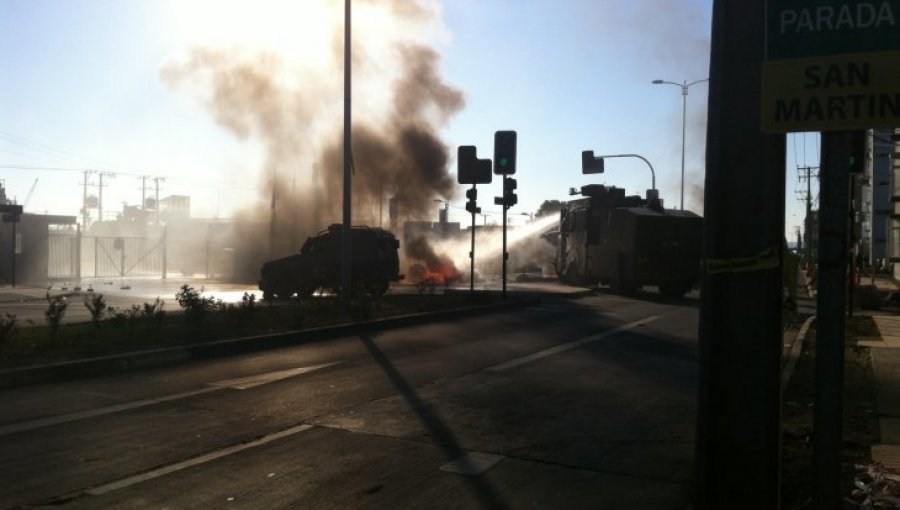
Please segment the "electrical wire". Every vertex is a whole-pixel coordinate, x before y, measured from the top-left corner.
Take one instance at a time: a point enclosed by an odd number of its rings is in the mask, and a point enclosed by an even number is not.
[[[58,159],[74,161],[80,164],[88,163],[92,165],[117,166],[115,165],[110,165],[106,162],[72,153],[61,149],[55,148],[47,144],[16,135],[2,130],[0,130],[0,139],[5,140]]]

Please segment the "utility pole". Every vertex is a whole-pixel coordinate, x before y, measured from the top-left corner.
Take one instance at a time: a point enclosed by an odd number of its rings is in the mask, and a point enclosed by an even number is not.
[[[800,166],[798,169],[798,180],[802,181],[806,180],[806,191],[803,199],[806,205],[805,210],[804,227],[804,231],[806,235],[806,250],[804,253],[804,262],[807,267],[811,265],[812,261],[811,245],[810,241],[812,237],[811,228],[812,199],[811,184],[812,178],[819,177],[812,172],[820,169],[818,167],[808,166]]]
[[[713,1],[704,213],[704,271],[701,284],[699,347],[698,417],[696,432],[696,510],[750,510],[779,508],[782,317],[782,255],[784,240],[785,136],[763,134],[760,124],[761,114],[762,66],[765,48],[766,0],[726,1]]]
[[[89,170],[85,169],[87,170],[83,170],[84,175],[83,179],[83,192],[82,215],[82,222],[85,229],[89,228],[89,220],[90,218],[87,203],[87,188],[89,184],[89,174],[97,172],[94,170]]]
[[[156,223],[158,227],[160,224],[160,200],[159,196],[160,186],[160,182],[164,182],[166,178],[158,177],[152,177],[155,185],[155,197],[156,219]]]
[[[138,177],[141,181],[141,201],[140,206],[141,210],[145,210],[146,206],[146,182],[151,176],[143,175]]]
[[[98,221],[103,221],[103,189],[105,185],[103,181],[104,176],[115,177],[115,173],[110,172],[99,171],[98,198]]]
[[[800,166],[798,169],[798,180],[802,181],[806,181],[806,190],[804,198],[806,205],[806,213],[808,217],[811,212],[812,208],[811,179],[818,176],[813,174],[813,171],[819,169],[819,167],[807,166]]]

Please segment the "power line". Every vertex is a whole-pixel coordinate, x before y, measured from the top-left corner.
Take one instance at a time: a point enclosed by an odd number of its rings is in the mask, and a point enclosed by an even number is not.
[[[798,161],[797,146],[797,133],[792,133],[793,147],[793,151],[795,162],[795,167],[799,167],[800,166]]]
[[[29,170],[52,171],[81,172],[85,169],[82,168],[59,167],[41,166],[24,165],[8,164],[0,164],[0,168],[9,169]]]
[[[154,175],[153,177],[158,177],[167,180],[172,183],[191,188],[228,190],[245,191],[257,191],[261,189],[260,187],[249,186],[225,186],[210,184],[202,184],[172,177],[168,175]],[[62,167],[10,164],[0,163],[0,169],[14,169],[23,170],[46,171],[74,172],[83,173],[87,168]],[[138,174],[129,172],[117,171],[101,168],[91,167],[90,170],[99,171],[103,171],[109,174],[134,177],[140,178],[148,174]]]
[[[79,155],[71,152],[56,148],[50,145],[23,137],[4,131],[0,130],[0,138],[5,140],[57,158],[62,159],[74,160],[83,162],[87,162],[94,166],[98,165],[115,166],[103,161]]]

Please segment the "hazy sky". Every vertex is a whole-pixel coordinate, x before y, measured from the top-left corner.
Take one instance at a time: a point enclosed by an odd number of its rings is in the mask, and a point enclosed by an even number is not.
[[[229,217],[248,207],[265,207],[261,177],[274,153],[267,127],[225,110],[204,72],[183,72],[197,48],[247,61],[257,55],[276,55],[276,85],[292,103],[283,107],[315,110],[277,127],[280,138],[296,136],[295,167],[312,167],[312,158],[305,156],[340,126],[342,81],[340,53],[341,2],[330,0],[255,0],[244,2],[185,0],[0,0],[0,173],[9,195],[23,201],[36,178],[38,182],[25,210],[78,216],[82,198],[83,169],[101,169],[117,174],[105,178],[104,209],[110,214],[141,201],[141,175],[165,177],[159,195],[189,194],[194,216]],[[580,173],[580,151],[592,148],[597,154],[639,153],[654,165],[659,190],[668,207],[678,207],[681,169],[682,99],[678,86],[650,84],[653,79],[690,82],[707,77],[711,7],[709,0],[472,0],[422,1],[423,8],[410,13],[412,1],[354,1],[354,38],[367,61],[354,76],[354,118],[378,119],[389,100],[396,55],[384,41],[422,44],[436,50],[441,81],[462,93],[464,107],[445,116],[434,114],[434,126],[454,157],[457,145],[477,145],[480,157],[491,157],[494,130],[517,129],[519,205],[509,211],[520,220],[547,199],[567,200],[569,187],[598,182],[625,188],[629,194],[643,194],[651,183],[648,167],[638,159],[610,159],[605,174],[585,176]],[[707,85],[693,85],[687,98],[685,207],[701,212]],[[818,165],[818,136],[798,134],[788,136],[787,233],[802,222],[802,205],[795,199],[796,165]],[[487,211],[500,211],[491,198],[500,193],[499,179],[479,192],[480,204]],[[467,223],[462,187],[451,200],[451,220]],[[309,182],[308,168],[295,176],[299,187]],[[177,79],[164,70],[182,70]],[[448,168],[455,180],[455,158]],[[276,154],[285,152],[281,140]],[[97,173],[88,182],[97,185]]]

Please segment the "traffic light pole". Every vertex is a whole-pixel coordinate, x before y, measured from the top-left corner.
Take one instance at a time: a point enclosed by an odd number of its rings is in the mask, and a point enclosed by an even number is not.
[[[473,207],[471,211],[471,248],[469,253],[470,263],[470,294],[474,294],[474,271],[475,249],[475,236],[476,214],[476,209]],[[476,186],[473,182],[471,190],[476,190]]]
[[[507,264],[508,260],[507,245],[507,214],[508,206],[504,203],[502,217],[503,224],[502,233],[502,251],[503,255],[502,266],[502,296],[505,301],[507,298]],[[504,182],[506,178],[504,175]]]

